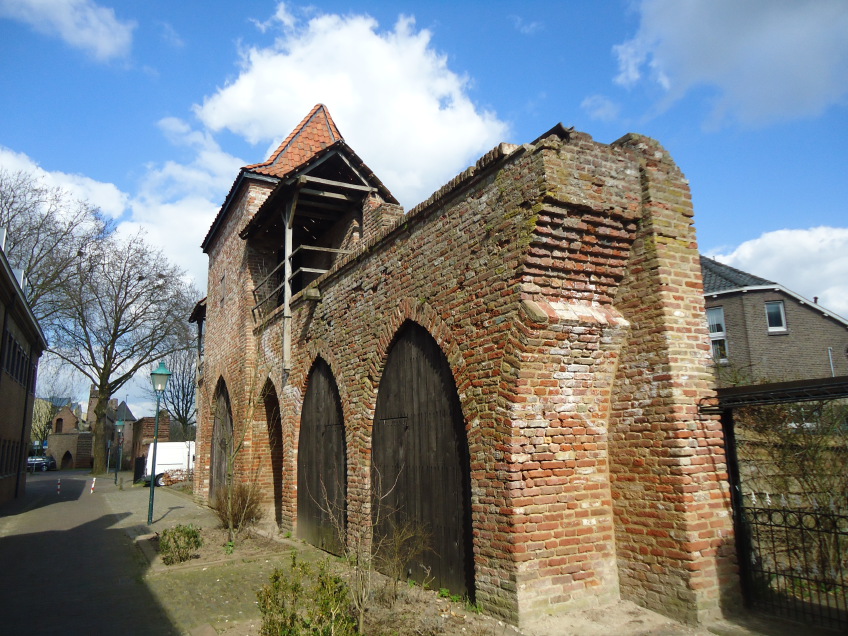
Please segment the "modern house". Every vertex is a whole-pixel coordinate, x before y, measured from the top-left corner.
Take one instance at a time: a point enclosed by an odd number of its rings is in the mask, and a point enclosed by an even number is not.
[[[796,380],[825,378],[848,375],[848,320],[819,305],[816,298],[809,300],[779,284],[701,256],[705,303],[716,376],[720,386],[767,381],[778,382]]]
[[[624,598],[695,624],[717,614],[720,603],[737,598],[729,495],[721,428],[716,418],[699,414],[698,403],[713,393],[689,184],[668,153],[653,139],[632,133],[609,145],[558,124],[527,145],[500,144],[406,214],[388,189],[347,144],[325,106],[317,105],[266,161],[241,168],[201,247],[209,257],[208,296],[191,315],[204,339],[199,377],[195,495],[213,498],[226,487],[234,461],[236,478],[259,486],[269,521],[319,547],[336,553],[348,538],[387,531],[379,520],[393,513],[430,533],[432,549],[409,565],[409,576],[474,600],[487,612],[519,625],[545,615]]]
[[[25,285],[23,273],[13,271],[5,255],[5,230],[0,228],[0,331],[0,416],[0,504],[23,495],[25,491],[26,465],[35,399],[35,389],[38,361],[47,345],[43,332],[29,306],[24,290]]]

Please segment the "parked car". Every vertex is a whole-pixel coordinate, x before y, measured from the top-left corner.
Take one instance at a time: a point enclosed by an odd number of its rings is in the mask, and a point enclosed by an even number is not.
[[[57,464],[55,458],[51,456],[32,456],[27,458],[27,469],[33,472],[38,470],[42,471],[53,470],[57,470]]]

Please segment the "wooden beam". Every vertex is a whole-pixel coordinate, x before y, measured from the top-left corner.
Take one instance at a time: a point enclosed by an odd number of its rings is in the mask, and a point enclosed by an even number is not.
[[[305,175],[299,177],[298,181],[300,185],[311,183],[329,186],[362,192],[372,192],[376,191],[376,188],[366,185],[360,185],[322,178]],[[359,174],[356,175],[361,178]]]
[[[315,246],[305,245],[301,245],[294,249],[293,256],[301,250],[313,251],[329,253],[342,254],[346,255],[354,252],[351,250],[347,250],[334,248]]]
[[[310,218],[319,220],[336,221],[340,218],[339,215],[336,215],[324,212],[307,210],[302,206],[299,210],[299,218]]]
[[[359,198],[344,194],[323,190],[317,190],[310,188],[301,188],[299,191],[302,195],[313,196],[351,202],[358,202]]]
[[[362,183],[368,183],[368,181],[358,168],[353,165],[343,153],[339,153],[339,157],[358,178],[364,182]],[[377,188],[372,188],[372,191],[377,191]]]
[[[310,268],[303,267],[294,271],[291,276],[292,280],[296,276],[301,273],[312,273],[321,275],[328,272],[330,270],[326,269]]]
[[[307,201],[303,200],[300,207],[306,206],[329,210],[346,213],[356,209],[355,207],[345,203],[336,203],[310,199]]]

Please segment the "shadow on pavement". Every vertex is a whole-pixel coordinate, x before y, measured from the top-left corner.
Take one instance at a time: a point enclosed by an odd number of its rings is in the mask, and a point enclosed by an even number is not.
[[[48,479],[28,481],[27,496],[0,507],[0,593],[4,599],[0,631],[5,634],[79,634],[164,635],[181,633],[172,623],[161,606],[144,583],[143,576],[148,566],[120,524],[130,513],[112,514],[99,498],[87,496],[91,477],[78,474],[66,479],[62,477],[62,494],[55,494],[56,478],[47,472]]]
[[[26,474],[26,494],[22,497],[8,502],[0,506],[0,519],[59,502],[78,499],[84,491],[88,481],[90,485],[90,477],[87,472],[77,471],[49,471]]]

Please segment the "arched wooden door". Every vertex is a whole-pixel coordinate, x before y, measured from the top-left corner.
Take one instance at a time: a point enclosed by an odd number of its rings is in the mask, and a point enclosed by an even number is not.
[[[228,392],[223,381],[219,385],[215,401],[210,463],[210,482],[209,495],[210,501],[214,501],[219,492],[226,487],[228,462],[233,440],[233,427],[232,416]]]
[[[420,582],[429,576],[431,585],[473,598],[473,561],[470,504],[470,464],[463,417],[454,381],[446,358],[433,338],[419,325],[408,321],[403,326],[391,348],[379,388],[372,441],[372,462],[373,512],[377,539],[388,531],[386,521],[393,514],[397,521],[408,520],[424,529],[429,536],[429,551],[406,566],[407,576]]]
[[[283,442],[281,416],[279,402],[275,388],[269,381],[263,390],[263,397],[268,434],[268,438],[273,486],[274,516],[275,522],[279,527],[282,520],[283,456]]]
[[[315,364],[310,374],[302,411],[298,450],[298,504],[297,531],[299,537],[320,548],[335,554],[340,554],[346,525],[346,445],[341,404],[338,389],[330,368],[323,360],[319,359]]]

